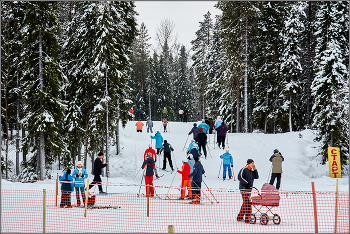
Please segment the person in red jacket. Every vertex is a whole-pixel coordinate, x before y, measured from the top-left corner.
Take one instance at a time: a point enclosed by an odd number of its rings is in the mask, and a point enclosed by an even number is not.
[[[191,181],[191,177],[190,179],[189,175],[191,172],[191,171],[190,167],[188,163],[188,159],[186,158],[182,160],[183,165],[182,167],[182,171],[178,170],[177,172],[181,174],[182,174],[182,181],[181,196],[179,199],[183,200],[185,198],[186,188],[186,186],[189,194],[189,198],[192,198]]]
[[[155,150],[153,149],[151,144],[147,145],[149,146],[148,150],[147,148],[144,154],[144,161],[146,158],[147,153],[151,153],[151,157],[153,158],[156,163],[157,159],[157,156]]]

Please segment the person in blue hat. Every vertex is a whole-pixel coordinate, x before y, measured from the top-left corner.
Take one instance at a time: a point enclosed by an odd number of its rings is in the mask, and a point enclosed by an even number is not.
[[[193,127],[189,133],[188,134],[189,136],[192,132],[193,134],[193,138],[196,142],[197,141],[197,137],[199,130],[196,123],[195,124],[194,122]]]

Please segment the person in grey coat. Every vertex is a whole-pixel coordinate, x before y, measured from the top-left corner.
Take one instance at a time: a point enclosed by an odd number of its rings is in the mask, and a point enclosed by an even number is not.
[[[151,133],[153,133],[152,128],[153,128],[153,124],[152,120],[148,117],[147,121],[146,122],[147,132],[148,134],[150,130]]]

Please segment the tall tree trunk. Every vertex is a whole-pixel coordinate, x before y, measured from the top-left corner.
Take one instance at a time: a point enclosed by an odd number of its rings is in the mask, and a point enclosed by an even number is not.
[[[18,177],[19,173],[19,98],[17,93],[16,98],[16,174]],[[19,84],[18,73],[17,71],[17,76],[16,85],[17,89],[19,88]]]
[[[79,142],[78,151],[78,161],[82,161],[81,158],[81,146],[80,139],[77,141]]]
[[[292,103],[292,98],[290,98],[289,114],[289,122],[290,132],[292,132],[292,105],[291,101]]]
[[[237,78],[236,91],[236,133],[239,133],[240,117],[240,85],[239,78]]]
[[[88,143],[88,137],[89,136],[85,135],[84,140],[84,166],[86,169],[87,165],[87,159],[88,149],[87,151]],[[89,131],[88,130],[88,124],[86,124],[85,132]]]
[[[40,141],[39,148],[40,154],[39,152],[40,158],[40,179],[43,180],[45,179],[45,173],[46,175],[45,166],[45,151],[44,147],[45,143],[45,138],[44,132],[41,131],[40,134]],[[43,72],[42,53],[42,35],[40,30],[39,33],[39,75],[40,85],[40,89],[43,93],[44,89],[44,83]],[[42,113],[43,109],[43,104],[41,99],[40,101],[40,110]]]
[[[308,31],[307,35],[308,39],[307,47],[308,52],[307,57],[307,73],[306,92],[306,124],[309,125],[310,125],[310,119],[311,111],[310,107],[311,97],[311,54],[311,15],[312,12],[311,7],[311,1],[309,1],[308,4]]]
[[[8,87],[10,71],[10,66],[9,59],[7,59],[7,71],[5,84],[4,91],[5,110],[5,124],[6,142],[5,154],[6,168],[6,179],[8,179],[8,144],[9,140],[8,121],[8,106],[7,99]],[[7,53],[10,54],[9,42],[7,45]],[[9,31],[9,26],[7,32],[8,37],[8,41],[10,40]],[[10,18],[8,21],[8,27],[9,25]]]
[[[247,20],[247,15],[246,13],[245,32],[245,68],[244,85],[244,111],[245,115],[244,116],[244,132],[247,133],[248,131],[248,102],[247,85],[248,87],[247,80],[247,68],[248,64],[247,63],[248,61],[247,56],[248,50],[247,45],[248,47],[247,36],[248,25]]]
[[[22,124],[22,141],[24,139],[26,135],[25,130],[25,128]],[[26,157],[27,152],[24,148],[22,152],[23,154],[23,161],[26,162],[26,160],[27,162]]]

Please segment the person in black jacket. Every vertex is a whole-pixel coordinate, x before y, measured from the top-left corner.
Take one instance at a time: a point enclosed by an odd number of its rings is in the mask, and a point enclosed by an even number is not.
[[[196,157],[200,157],[202,155],[197,148],[197,146],[198,145],[194,144],[192,149],[187,152],[187,155],[192,154],[194,159],[195,156]]]
[[[201,189],[202,176],[205,172],[205,171],[200,161],[199,162],[199,157],[194,157],[195,164],[194,164],[192,173],[188,176],[192,178],[191,186],[192,188],[192,198],[193,200],[189,203],[200,203],[200,199],[201,193],[200,189]]]
[[[167,144],[167,140],[164,140],[164,143],[161,149],[160,150],[160,154],[164,149],[163,166],[162,170],[165,170],[166,168],[166,159],[168,159],[169,163],[170,166],[172,171],[174,171],[171,157],[171,151],[174,151],[173,147],[168,143]]]
[[[153,181],[154,171],[156,171],[155,161],[154,160],[151,153],[147,153],[146,156],[146,158],[143,163],[142,168],[143,170],[144,168],[144,173],[146,188],[146,193],[148,197],[149,195],[152,197],[154,196],[154,192]],[[156,174],[157,179],[158,178],[158,174]]]
[[[108,162],[105,163],[107,164],[103,164],[103,158],[104,156],[102,152],[100,152],[94,162],[94,168],[93,172],[94,176],[93,182],[89,185],[89,190],[96,184],[98,184],[99,189],[99,193],[102,194],[107,193],[102,190],[102,186],[101,184],[102,180],[100,176],[102,172],[102,168],[106,167],[108,164]]]
[[[203,132],[203,128],[199,128],[199,132],[197,136],[197,143],[198,141],[199,150],[200,152],[204,152],[205,158],[207,157],[206,145],[207,141],[207,135]],[[201,148],[203,148],[203,151],[201,151]]]
[[[246,223],[250,223],[251,209],[251,204],[250,200],[251,192],[253,186],[254,180],[259,178],[258,172],[252,159],[248,159],[247,161],[247,165],[240,170],[238,174],[239,186],[243,201],[240,211],[237,217],[237,221],[242,221],[244,218]]]

